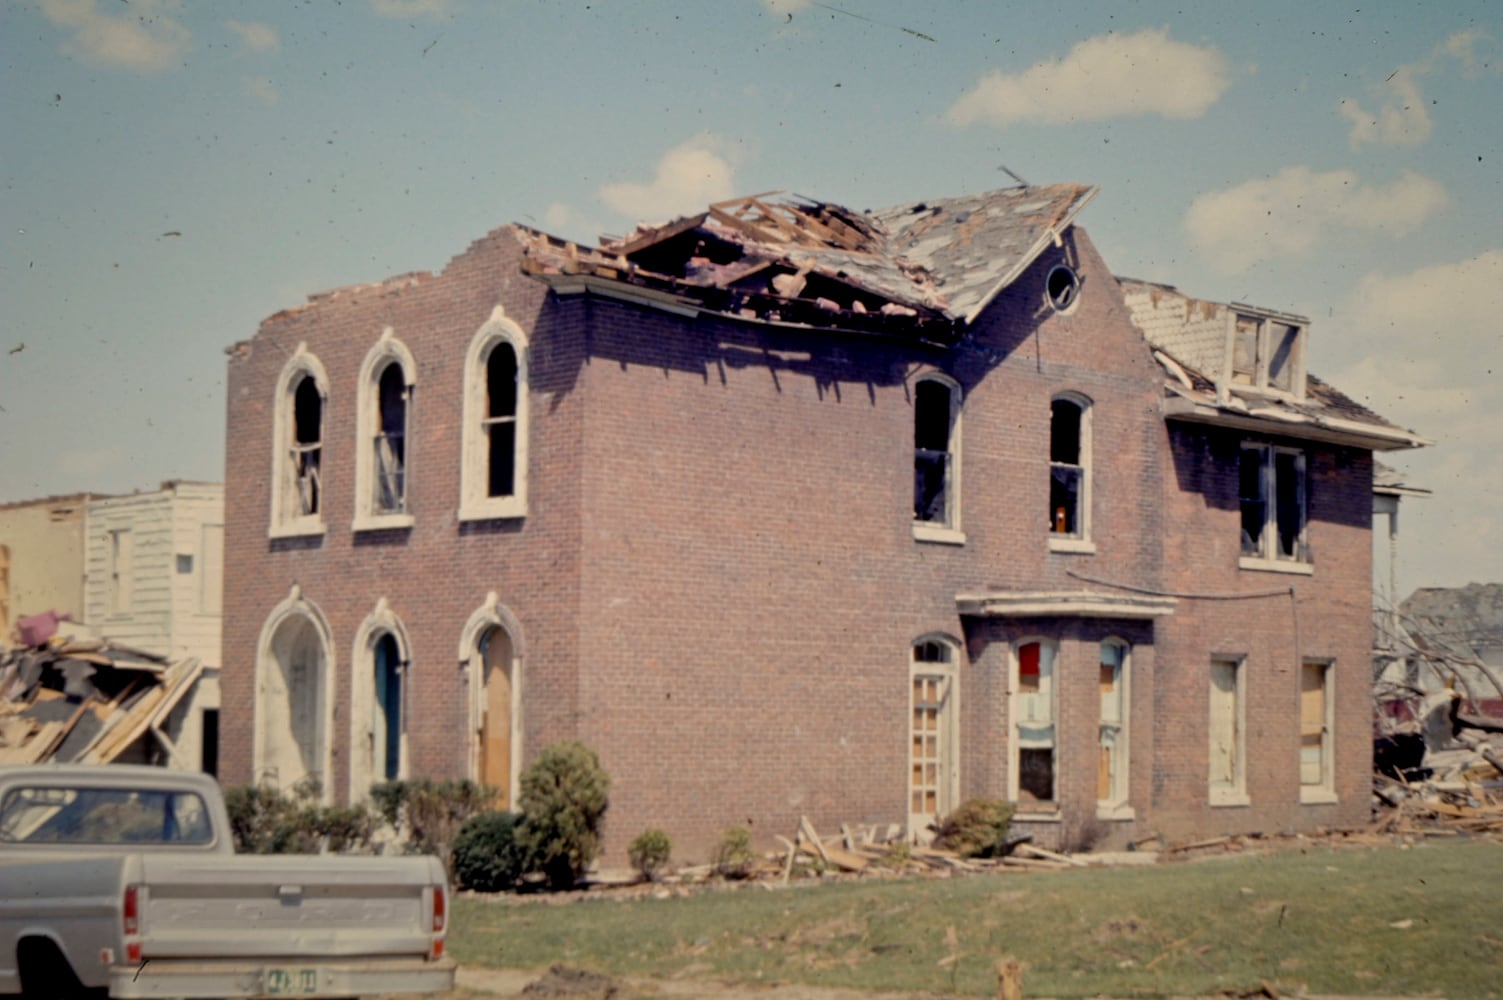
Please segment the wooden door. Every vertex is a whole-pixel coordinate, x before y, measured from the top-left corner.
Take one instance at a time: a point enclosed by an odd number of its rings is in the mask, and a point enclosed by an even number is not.
[[[482,642],[483,683],[479,737],[479,781],[499,791],[495,808],[508,810],[512,804],[511,788],[513,691],[512,678],[512,645],[509,637],[503,630],[497,629],[489,633]]]

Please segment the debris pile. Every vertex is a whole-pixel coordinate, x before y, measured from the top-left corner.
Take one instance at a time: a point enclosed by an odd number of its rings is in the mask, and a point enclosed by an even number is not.
[[[1415,691],[1402,712],[1380,715],[1374,782],[1375,806],[1378,811],[1375,833],[1450,835],[1466,833],[1503,833],[1503,718],[1462,711],[1463,696],[1449,689],[1427,694]]]
[[[126,756],[149,732],[165,744],[168,738],[159,727],[193,686],[203,669],[194,657],[170,663],[167,657],[105,640],[78,640],[51,634],[40,645],[19,647],[0,654],[0,764],[29,764],[43,761],[109,763]]]

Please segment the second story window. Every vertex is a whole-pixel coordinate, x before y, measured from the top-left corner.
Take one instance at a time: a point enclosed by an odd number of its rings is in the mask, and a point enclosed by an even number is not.
[[[913,513],[916,537],[943,540],[946,533],[957,534],[959,527],[959,429],[960,395],[959,387],[943,376],[931,375],[916,382],[914,393],[914,500]]]
[[[359,374],[355,468],[356,479],[354,531],[409,527],[413,523],[409,502],[411,449],[416,363],[409,351],[388,326],[368,353]]]
[[[498,306],[472,340],[466,359],[465,370],[460,520],[525,517],[526,513],[529,431],[529,381],[526,333]]]
[[[1083,398],[1072,394],[1055,398],[1051,404],[1050,437],[1050,479],[1048,520],[1051,543],[1068,540],[1083,540],[1088,538],[1089,492],[1089,403]]]
[[[1301,564],[1310,563],[1306,534],[1306,465],[1304,453],[1298,450],[1257,443],[1243,443],[1240,456],[1239,482],[1241,521],[1241,551],[1244,561]]]
[[[325,502],[325,470],[322,444],[327,398],[327,379],[320,363],[302,344],[285,365],[279,380],[273,423],[274,443],[270,533],[273,537],[322,533]]]

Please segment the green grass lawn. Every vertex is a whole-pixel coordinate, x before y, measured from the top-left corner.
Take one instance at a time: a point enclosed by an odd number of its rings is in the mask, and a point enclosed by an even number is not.
[[[502,897],[457,899],[449,946],[456,960],[468,965],[531,968],[563,963],[615,975],[697,974],[748,982],[791,982],[870,989],[930,991],[995,996],[994,960],[1010,953],[1025,962],[1025,992],[1033,997],[1187,995],[1256,989],[1263,980],[1284,990],[1334,994],[1437,994],[1453,998],[1503,996],[1503,844],[1434,841],[1412,848],[1334,849],[1324,846],[1149,867],[926,879],[796,883],[770,891],[757,885],[670,899],[612,899],[608,893],[564,905]]]

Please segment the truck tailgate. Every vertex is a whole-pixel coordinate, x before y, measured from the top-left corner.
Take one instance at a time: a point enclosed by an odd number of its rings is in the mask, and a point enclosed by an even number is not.
[[[425,957],[429,953],[433,929],[433,886],[443,884],[444,872],[435,857],[371,858],[340,856],[146,856],[142,857],[140,941],[144,958],[306,958],[373,955]]]

